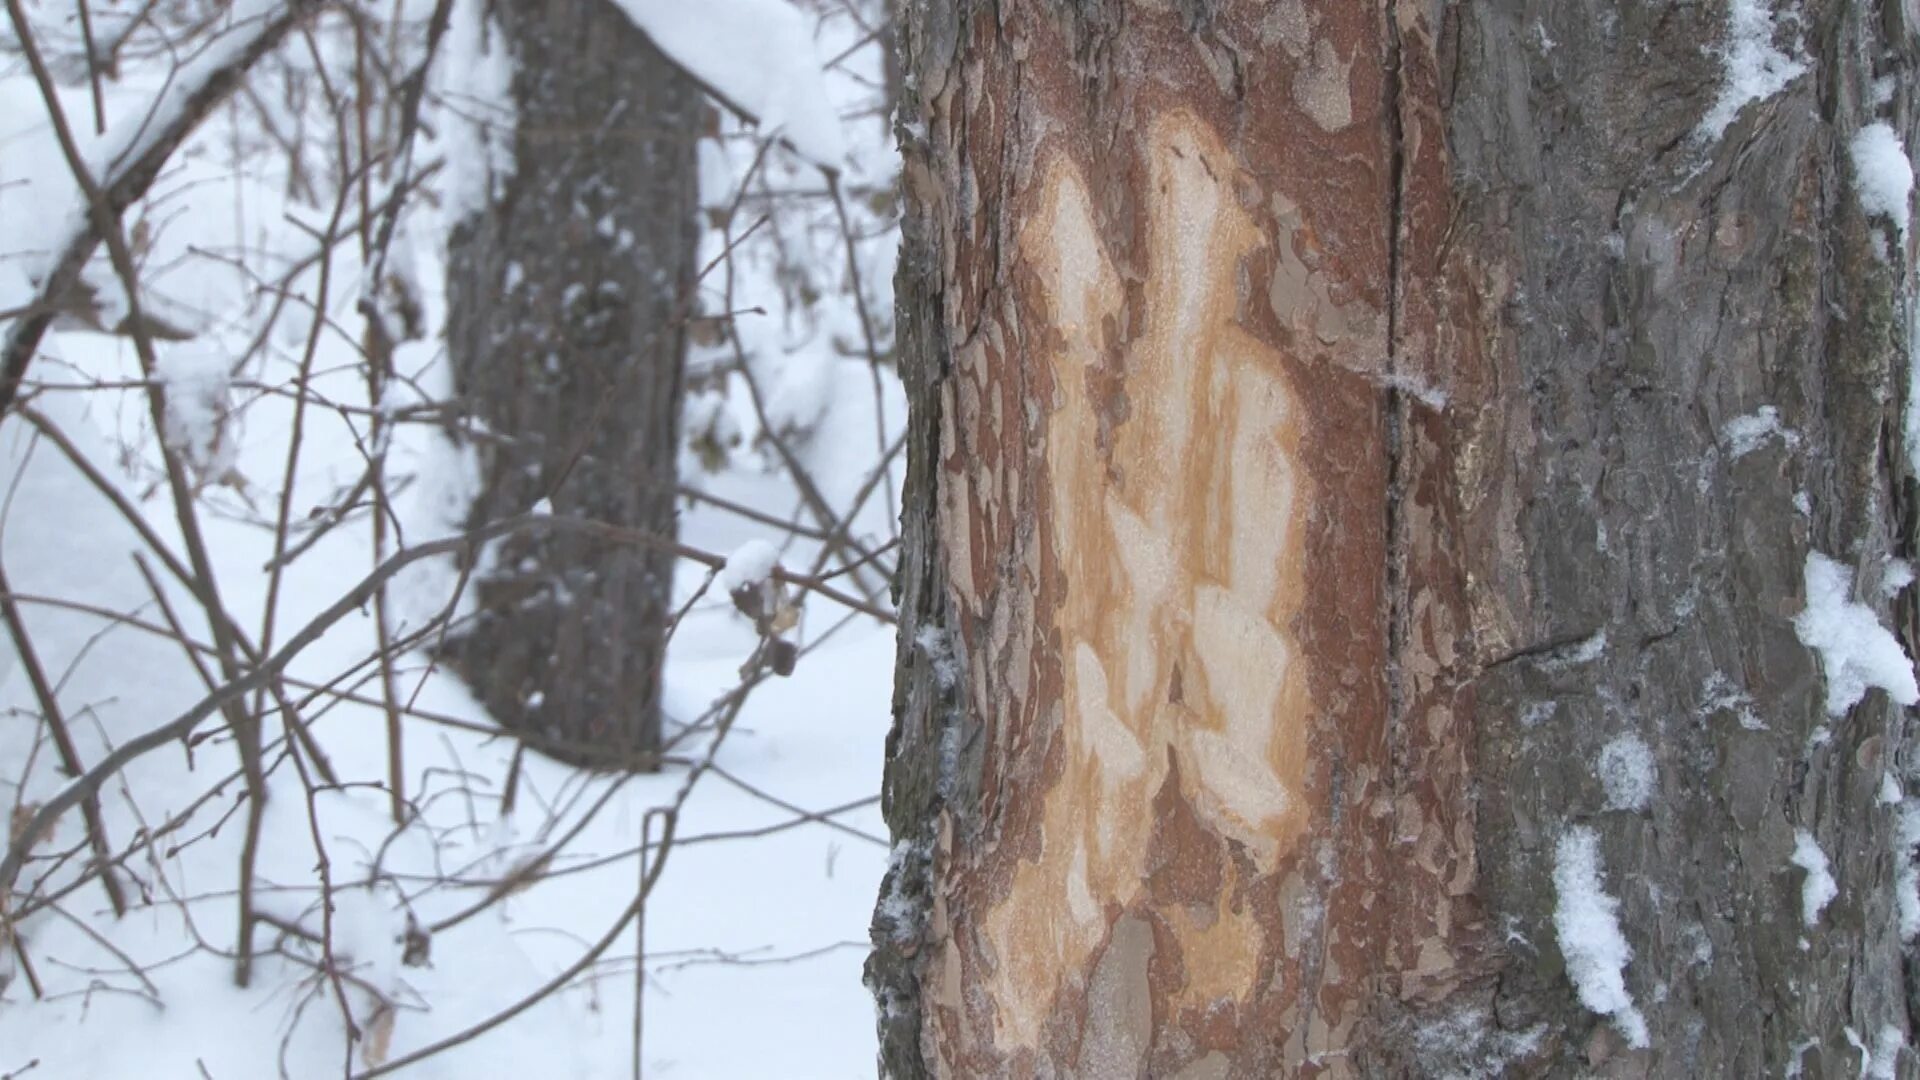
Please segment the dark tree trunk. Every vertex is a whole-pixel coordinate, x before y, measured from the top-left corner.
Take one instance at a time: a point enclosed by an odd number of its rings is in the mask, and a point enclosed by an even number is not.
[[[512,97],[518,109],[514,173],[490,209],[457,229],[450,245],[449,345],[462,401],[480,423],[483,488],[471,512],[474,525],[529,512],[544,497],[555,511],[671,535],[674,525],[675,456],[685,327],[696,252],[698,91],[606,0],[500,0],[490,6],[513,57]],[[558,757],[593,764],[642,761],[659,744],[659,685],[673,562],[659,550],[558,533],[510,536],[486,555],[475,578],[479,615],[450,650],[451,660],[494,716]]]
[[[1904,439],[1911,250],[1886,219],[1863,212],[1849,146],[1876,119],[1911,134],[1913,31],[1905,5],[1806,0],[1772,35],[1784,86],[1713,127],[1731,26],[1749,30],[1769,5],[1585,0],[912,3],[902,15],[907,211],[899,285],[902,364],[913,406],[900,599],[902,651],[885,799],[897,847],[876,917],[869,978],[881,1005],[882,1072],[900,1076],[1650,1076],[1915,1075],[1900,906],[1913,866],[1895,788],[1915,785],[1904,712],[1879,691],[1830,718],[1822,662],[1795,631],[1815,551],[1856,570],[1856,597],[1913,652],[1913,594],[1883,599],[1888,556],[1913,557],[1914,480]],[[1625,957],[1568,923],[1586,877],[1615,899]],[[1804,924],[1800,831],[1829,859],[1839,895]]]

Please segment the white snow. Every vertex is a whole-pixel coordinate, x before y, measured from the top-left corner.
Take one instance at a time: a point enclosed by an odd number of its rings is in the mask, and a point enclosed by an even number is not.
[[[228,359],[220,352],[206,347],[196,341],[172,344],[158,351],[155,376],[163,384],[167,416],[162,438],[167,446],[182,454],[189,463],[203,472],[221,472],[231,463],[232,440],[227,439],[224,430],[230,408]]]
[[[1891,597],[1896,595],[1914,582],[1916,574],[1911,563],[1906,560],[1897,558],[1889,558],[1884,565],[1881,582],[1881,592],[1884,597]]]
[[[487,13],[487,0],[456,0],[434,69],[439,93],[455,105],[442,111],[440,140],[445,149],[446,177],[442,184],[445,220],[455,223],[484,209],[516,170],[513,141],[517,110],[510,92],[514,64],[498,27]],[[514,262],[507,269],[506,292],[512,292],[520,282],[521,268]]]
[[[615,0],[661,50],[736,105],[757,117],[765,133],[780,132],[802,155],[818,165],[839,168],[848,152],[841,125],[823,81],[824,60],[814,47],[809,18],[786,0]]]
[[[373,1065],[373,1040],[349,1046],[346,1022],[385,1036],[388,1061],[459,1032],[515,1004],[577,959],[632,900],[640,819],[689,780],[684,766],[626,779],[585,773],[530,753],[521,762],[462,684],[419,652],[398,657],[407,781],[419,817],[396,827],[382,793],[388,752],[368,657],[377,649],[372,611],[352,612],[292,663],[296,697],[343,784],[310,800],[285,754],[275,755],[257,875],[261,910],[312,933],[323,924],[315,849],[330,853],[332,928],[348,1001],[338,1004],[313,965],[320,949],[263,926],[251,989],[232,986],[238,852],[244,816],[231,741],[209,723],[191,766],[178,747],[146,756],[100,794],[115,848],[177,822],[174,842],[132,855],[134,911],[114,920],[98,887],[76,891],[63,906],[86,925],[45,910],[22,918],[23,943],[49,993],[37,1002],[21,978],[0,988],[0,1074],[38,1060],[30,1076],[307,1077]],[[161,345],[161,374],[174,400],[162,432],[153,431],[127,341],[64,323],[50,332],[30,377],[62,385],[35,402],[147,517],[162,543],[182,551],[157,467],[161,440],[232,461],[234,485],[204,485],[201,521],[224,601],[250,635],[263,625],[275,508],[288,470],[294,377],[309,331],[319,328],[312,387],[305,432],[290,492],[294,537],[314,545],[284,568],[276,646],[376,565],[367,497],[353,494],[367,467],[369,409],[386,415],[393,518],[383,552],[464,531],[482,438],[456,448],[409,408],[451,397],[444,342],[444,229],[509,171],[504,49],[481,50],[480,0],[462,0],[431,81],[420,161],[447,160],[398,222],[390,272],[416,262],[425,338],[395,347],[393,392],[370,403],[358,340],[365,271],[357,242],[334,245],[332,290],[323,299],[309,255],[336,195],[335,119],[311,74],[324,65],[351,94],[352,24],[330,9],[264,64],[253,97],[211,115],[127,219],[142,224],[144,302],[199,341]],[[876,802],[896,647],[893,629],[813,597],[794,636],[805,652],[792,678],[759,689],[679,819],[683,838],[647,907],[645,958],[629,932],[578,980],[511,1021],[401,1076],[630,1076],[636,975],[644,982],[647,1075],[844,1077],[872,1069],[875,1029],[859,971],[887,846]],[[878,453],[901,438],[905,398],[888,368],[878,410],[868,361],[841,351],[859,336],[832,205],[782,201],[774,225],[738,248],[730,273],[735,306],[767,309],[734,325],[762,372],[802,366],[819,388],[811,437],[794,445],[853,537],[879,548],[892,535],[903,468],[858,508],[853,501]],[[130,554],[146,546],[54,447],[14,417],[0,425],[0,547],[14,588],[154,621],[160,616]],[[178,643],[97,614],[30,603],[22,612],[87,762],[199,701],[206,689]],[[34,274],[80,214],[38,97],[18,61],[0,65],[0,312],[31,296]],[[94,163],[133,143],[155,100],[170,101],[281,0],[235,0],[218,8],[212,49],[164,4],[102,85],[108,136],[93,137],[85,72],[68,71],[60,94]],[[740,684],[740,662],[758,639],[718,596],[687,608],[662,677],[669,721],[692,722]],[[869,43],[811,85],[826,94],[777,102],[844,128],[861,189],[890,190],[894,160],[885,120],[867,111],[881,82],[881,49]],[[65,787],[11,646],[1,643],[0,727],[0,795],[16,806]],[[751,449],[760,432],[736,380],[723,395],[744,447],[682,475],[689,486],[782,516],[800,503],[790,480]],[[725,554],[762,535],[810,566],[819,546],[711,505],[683,505],[678,535],[691,547]],[[491,894],[494,881],[556,843],[560,876],[511,891],[478,916],[433,932],[427,965],[409,966],[397,928],[445,920]],[[801,15],[762,45],[796,68],[856,45],[866,33],[840,10]],[[461,576],[452,559],[418,563],[393,581],[389,625],[412,629],[444,608]],[[896,236],[883,211],[849,198],[869,307],[887,320]],[[431,0],[383,5],[375,55],[411,72]],[[818,187],[817,169],[782,151],[761,166],[774,192]],[[28,4],[68,62],[76,53],[71,7]],[[314,197],[289,192],[288,149],[260,129],[262,108],[300,153]],[[756,143],[723,117],[724,139],[703,141],[744,172]],[[193,597],[161,571],[162,585],[193,639],[209,638]],[[110,317],[126,305],[97,257],[88,275]],[[708,570],[688,561],[674,574],[675,601],[691,599]],[[41,851],[72,847],[80,827],[66,819]],[[707,748],[711,728],[677,733],[689,756]],[[124,20],[135,5],[93,5],[96,21]],[[718,272],[702,288],[703,312],[719,311]],[[804,312],[782,290],[799,279],[814,297]],[[863,591],[884,597],[884,571],[867,568]],[[724,246],[712,227],[702,232],[703,264]],[[384,199],[399,171],[379,171],[370,194]],[[685,22],[713,26],[703,4],[686,4]],[[517,807],[500,805],[508,776],[517,776]],[[55,884],[81,869],[75,858],[50,871]],[[701,191],[706,205],[726,204],[731,188]],[[285,103],[287,81],[301,83],[303,105]],[[268,298],[290,298],[271,327]],[[396,1005],[379,1019],[375,991]],[[257,333],[267,346],[240,364]]]
[[[1587,637],[1555,647],[1541,656],[1538,662],[1542,668],[1552,671],[1560,671],[1592,662],[1604,654],[1608,645],[1608,633],[1603,627]],[[1604,551],[1604,532],[1601,546]]]
[[[1871,1064],[1873,1080],[1897,1080],[1900,1050],[1906,1043],[1905,1033],[1898,1025],[1883,1024],[1877,1035]]]
[[[767,540],[756,537],[740,545],[728,557],[721,575],[722,582],[729,593],[766,582],[773,574],[779,560],[777,548]]]
[[[1886,1024],[1877,1032],[1874,1045],[1870,1048],[1855,1028],[1848,1025],[1843,1031],[1849,1044],[1861,1055],[1860,1074],[1861,1080],[1896,1080],[1899,1053],[1906,1040],[1903,1030],[1896,1025]]]
[[[1802,642],[1820,653],[1827,682],[1826,709],[1830,716],[1841,716],[1862,698],[1870,687],[1882,688],[1900,705],[1920,703],[1920,685],[1916,685],[1912,663],[1896,638],[1881,625],[1872,609],[1852,599],[1853,572],[1818,551],[1808,554],[1804,574],[1807,607],[1794,619],[1796,632]]]
[[[1906,800],[1896,812],[1894,822],[1895,841],[1896,901],[1902,940],[1910,942],[1920,935],[1920,866],[1915,863],[1915,848],[1920,845],[1920,800]]]
[[[1865,126],[1856,133],[1850,145],[1856,189],[1863,210],[1870,214],[1886,216],[1895,223],[1903,243],[1909,230],[1914,175],[1912,162],[1904,148],[1902,141],[1888,123],[1877,122]]]
[[[1791,863],[1806,873],[1802,888],[1802,918],[1804,926],[1811,928],[1817,925],[1822,911],[1838,894],[1838,888],[1832,876],[1828,859],[1810,832],[1803,828],[1795,831],[1795,848],[1791,857]]]
[[[1437,411],[1444,411],[1450,399],[1446,391],[1415,374],[1395,372],[1375,377],[1379,384],[1405,393],[1428,408]]]
[[[1610,1018],[1632,1047],[1646,1048],[1650,1041],[1645,1017],[1635,1006],[1625,984],[1624,971],[1633,954],[1622,933],[1617,918],[1619,902],[1604,890],[1597,834],[1587,826],[1571,826],[1557,843],[1553,876],[1557,897],[1553,922],[1561,951],[1566,960],[1568,976],[1586,1008]]]
[[[947,634],[934,625],[923,625],[916,636],[915,640],[920,649],[927,655],[934,671],[937,682],[944,689],[951,689],[957,685],[960,675],[959,666]]]
[[[1903,437],[1909,469],[1914,476],[1920,477],[1920,303],[1909,298],[1907,309],[1907,339],[1906,360],[1908,364],[1905,408],[1903,416]]]
[[[1722,437],[1727,443],[1730,454],[1736,460],[1760,448],[1769,437],[1778,436],[1785,447],[1790,450],[1798,447],[1799,437],[1797,432],[1780,424],[1776,407],[1763,406],[1753,413],[1739,417],[1726,423],[1721,430]]]
[[[1616,737],[1602,748],[1596,764],[1596,770],[1602,783],[1608,810],[1642,811],[1650,805],[1655,785],[1655,767],[1652,753],[1646,743],[1636,734],[1628,733]]]
[[[92,125],[82,122],[74,100],[64,101],[82,159],[95,181],[104,187],[114,181],[128,165],[153,146],[210,82],[259,41],[270,28],[267,21],[282,6],[279,0],[238,0],[217,17],[212,37],[191,55],[185,56],[153,95],[140,95],[140,107],[110,118],[104,134],[95,135]],[[41,227],[52,225],[58,230],[43,249],[27,243],[11,245],[16,252],[31,252],[27,276],[39,281],[68,236],[76,234],[90,216],[85,197],[73,180],[66,159],[48,139],[40,166],[53,171],[40,174],[41,189],[30,224]],[[44,121],[45,111],[34,90],[31,104],[15,111],[12,102],[5,102],[16,115],[0,122],[0,129],[11,128],[16,120]],[[0,295],[0,308],[12,306],[5,295]]]
[[[1725,79],[1716,102],[1701,121],[1697,134],[1709,139],[1719,139],[1745,106],[1776,95],[1809,70],[1804,60],[1781,51],[1774,46],[1776,28],[1769,0],[1730,0],[1727,33],[1720,51]]]
[[[285,7],[279,0],[238,0],[210,18],[207,34],[192,48],[147,64],[128,64],[115,79],[103,80],[100,97],[107,125],[103,134],[95,134],[86,79],[76,79],[59,93],[83,162],[103,187],[156,144],[169,125],[179,121],[194,97],[272,27],[265,21]],[[49,124],[39,91],[16,56],[0,73],[0,312],[30,303],[53,262],[85,228],[90,212]],[[253,182],[183,150],[174,154],[163,177],[150,192],[145,209],[165,200],[165,214],[128,213],[127,222],[144,271],[146,313],[188,330],[198,327],[210,309],[225,305],[204,295],[212,282],[228,283],[234,293],[254,293],[262,283],[232,266],[214,267],[188,252],[189,242],[201,251],[245,247],[246,239],[235,234],[233,207],[253,196]],[[117,323],[126,313],[125,299],[103,252],[97,250],[82,279],[96,289],[106,325]],[[44,45],[72,40],[68,17],[50,15],[40,28]],[[141,37],[134,46],[149,50],[158,43]],[[0,332],[9,330],[9,320],[0,317]]]
[[[1724,672],[1715,671],[1704,680],[1701,691],[1701,703],[1699,714],[1702,718],[1722,710],[1733,713],[1737,721],[1743,729],[1754,731],[1764,730],[1766,725],[1763,719],[1757,714],[1751,697],[1737,687]]]

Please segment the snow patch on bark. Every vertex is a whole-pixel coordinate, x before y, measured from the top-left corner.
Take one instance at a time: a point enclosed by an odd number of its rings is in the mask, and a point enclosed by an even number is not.
[[[1908,800],[1901,805],[1895,816],[1896,903],[1902,940],[1909,942],[1920,935],[1920,867],[1915,864],[1915,848],[1920,845],[1920,800]]]
[[[1431,1075],[1453,1080],[1491,1080],[1508,1074],[1512,1065],[1538,1054],[1548,1028],[1543,1022],[1519,1031],[1505,1031],[1485,1006],[1465,1006],[1423,1022],[1414,1035],[1424,1069]]]
[[[1850,145],[1856,190],[1863,210],[1870,214],[1885,216],[1893,221],[1904,244],[1909,229],[1914,175],[1912,163],[1901,140],[1890,125],[1883,121],[1864,126],[1856,133]]]
[[[1860,1076],[1863,1080],[1896,1080],[1899,1051],[1905,1040],[1904,1034],[1898,1026],[1884,1024],[1877,1034],[1874,1044],[1870,1049],[1856,1029],[1850,1026],[1846,1027],[1844,1033],[1848,1043],[1861,1055]]]
[[[1603,786],[1608,810],[1643,811],[1650,805],[1655,785],[1655,766],[1652,753],[1646,743],[1636,734],[1629,733],[1616,737],[1603,747],[1596,762],[1596,770]]]
[[[1555,852],[1554,881],[1557,897],[1553,923],[1569,976],[1582,1003],[1593,1012],[1610,1017],[1631,1046],[1643,1049],[1651,1044],[1645,1017],[1634,1004],[1625,984],[1624,971],[1633,954],[1622,933],[1617,918],[1619,901],[1604,891],[1597,835],[1591,827],[1572,826],[1561,836]]]
[[[1719,711],[1731,712],[1743,729],[1752,731],[1765,730],[1766,724],[1754,709],[1754,703],[1749,695],[1739,689],[1723,672],[1715,671],[1703,682],[1700,707],[1697,714],[1703,719]]]
[[[1828,859],[1810,832],[1804,828],[1796,830],[1795,848],[1791,858],[1791,863],[1806,873],[1802,888],[1802,919],[1805,926],[1811,928],[1818,924],[1822,911],[1839,893],[1831,871]]]
[[[942,690],[951,690],[958,684],[959,676],[958,664],[946,630],[934,624],[926,624],[921,627],[915,636],[915,643],[929,660],[937,683]]]
[[[1830,716],[1842,716],[1874,686],[1884,690],[1900,705],[1920,703],[1920,685],[1916,685],[1912,663],[1895,636],[1881,625],[1873,609],[1852,600],[1853,572],[1817,550],[1808,554],[1804,572],[1806,607],[1795,619],[1795,630],[1802,643],[1819,652],[1827,681],[1826,710]]]
[[[1910,298],[1908,302],[1907,381],[1907,397],[1903,420],[1903,438],[1910,470],[1916,477],[1920,477],[1920,303]]]
[[[1721,433],[1732,457],[1736,460],[1760,448],[1770,437],[1778,436],[1786,448],[1791,450],[1797,447],[1800,439],[1799,433],[1780,424],[1777,409],[1773,406],[1763,406],[1755,412],[1732,420],[1723,426]]]
[[[1714,105],[1703,118],[1697,133],[1707,139],[1719,139],[1745,106],[1774,96],[1809,70],[1804,60],[1781,51],[1774,44],[1776,26],[1768,0],[1732,0],[1728,14],[1727,34],[1721,53],[1725,81]]]

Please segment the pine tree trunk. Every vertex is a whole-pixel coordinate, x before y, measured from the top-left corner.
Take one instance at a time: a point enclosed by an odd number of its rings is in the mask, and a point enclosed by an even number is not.
[[[472,509],[473,525],[526,513],[544,497],[555,511],[669,535],[674,531],[675,456],[685,327],[697,244],[695,143],[701,95],[607,0],[500,0],[489,5],[513,57],[512,96],[517,108],[514,174],[489,210],[456,230],[449,250],[449,345],[462,402],[481,423],[482,491]],[[451,660],[494,716],[555,756],[592,765],[641,761],[659,745],[659,683],[673,564],[669,554],[556,532],[512,536],[487,553],[476,573],[477,618],[450,649]]]
[[[1855,596],[1913,652],[1917,610],[1887,560],[1914,555],[1914,476],[1904,439],[1911,248],[1887,218],[1863,211],[1849,147],[1877,119],[1910,134],[1915,30],[1905,5],[1808,0],[1766,32],[1766,2],[1163,0],[913,2],[903,11],[906,221],[899,285],[901,353],[914,411],[902,565],[902,646],[885,807],[898,844],[873,926],[883,1072],[894,1076],[1648,1076],[1915,1075],[1901,902],[1912,894],[1906,715],[1881,690],[1829,717],[1826,670],[1795,628],[1815,551],[1855,571]],[[1726,57],[1769,50],[1782,86],[1718,122]],[[1570,921],[1589,875],[1610,897],[1629,958]],[[1806,924],[1799,831],[1828,859],[1839,893]]]

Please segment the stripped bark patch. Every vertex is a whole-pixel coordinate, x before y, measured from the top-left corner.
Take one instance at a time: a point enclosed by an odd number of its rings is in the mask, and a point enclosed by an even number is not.
[[[1013,2],[969,11],[956,27],[961,63],[922,71],[929,167],[907,169],[929,249],[927,307],[947,345],[926,375],[932,425],[930,576],[903,595],[938,596],[964,661],[958,763],[940,820],[927,948],[914,957],[921,1010],[915,1051],[948,1075],[1336,1075],[1353,1072],[1384,986],[1448,986],[1459,914],[1423,915],[1441,884],[1469,887],[1460,817],[1407,769],[1460,740],[1432,660],[1393,657],[1396,618],[1419,630],[1398,640],[1444,655],[1453,602],[1409,606],[1391,596],[1428,576],[1422,556],[1394,578],[1390,545],[1421,551],[1434,518],[1417,483],[1453,462],[1428,448],[1426,430],[1395,421],[1407,386],[1443,383],[1447,364],[1395,354],[1394,338],[1440,339],[1393,281],[1406,243],[1429,252],[1445,190],[1404,200],[1385,6],[1288,2],[1060,7]],[[1399,743],[1397,700],[1428,709],[1420,741]],[[1396,698],[1400,671],[1428,681]]]
[[[1038,267],[1046,298],[1057,401],[1046,450],[1052,487],[1051,540],[1066,582],[1066,600],[1053,617],[1065,662],[1065,774],[1045,795],[1040,858],[1017,867],[1012,889],[986,917],[987,936],[1000,959],[992,996],[1008,1043],[1035,1044],[1063,973],[1080,972],[1107,932],[1107,911],[1132,907],[1145,890],[1155,815],[1142,813],[1172,773],[1188,779],[1176,798],[1193,806],[1198,831],[1241,844],[1264,875],[1295,847],[1305,822],[1306,721],[1314,705],[1288,627],[1301,608],[1307,480],[1298,458],[1300,407],[1274,350],[1238,325],[1240,262],[1264,252],[1266,236],[1231,188],[1237,167],[1216,136],[1191,114],[1174,112],[1155,121],[1146,137],[1149,272],[1142,334],[1123,348],[1120,379],[1130,408],[1124,423],[1105,425],[1094,374],[1106,370],[1104,331],[1123,315],[1120,276],[1099,239],[1085,183],[1063,156],[1048,165],[1042,215],[1026,224],[1020,252]],[[1207,895],[1208,911],[1172,920],[1201,1008],[1251,993],[1265,933],[1247,917],[1221,917]]]

